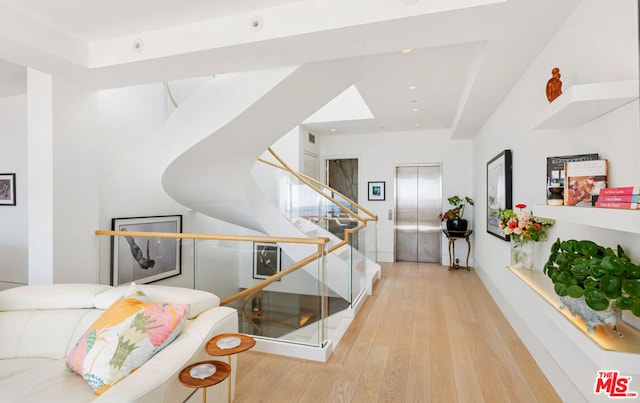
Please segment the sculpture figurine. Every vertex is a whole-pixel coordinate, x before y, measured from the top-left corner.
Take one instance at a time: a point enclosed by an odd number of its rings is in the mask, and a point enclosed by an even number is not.
[[[548,80],[546,87],[546,95],[549,101],[549,102],[553,102],[556,98],[562,94],[562,82],[559,77],[561,77],[559,67],[552,68],[552,78]]]
[[[603,311],[596,311],[590,308],[584,301],[584,297],[574,298],[568,296],[559,297],[563,304],[560,308],[568,308],[572,315],[581,317],[585,323],[587,332],[593,335],[596,331],[595,327],[598,325],[607,325],[612,329],[617,332],[619,337],[622,337],[622,333],[617,331],[617,324],[621,321],[622,311],[616,307],[610,307]]]

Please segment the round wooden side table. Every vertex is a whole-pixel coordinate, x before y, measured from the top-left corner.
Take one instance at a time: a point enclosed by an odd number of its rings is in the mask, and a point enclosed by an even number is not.
[[[202,388],[203,392],[203,403],[206,403],[207,399],[206,394],[207,387],[215,385],[223,381],[228,378],[231,372],[231,368],[230,365],[221,361],[214,360],[210,361],[203,361],[192,364],[182,369],[179,375],[179,381],[185,386],[197,389]],[[202,378],[196,378],[190,375],[190,371],[195,367],[204,364],[210,364],[216,366],[216,372],[208,377]]]
[[[228,365],[231,366],[231,361],[232,355],[243,352],[255,346],[256,342],[254,338],[243,334],[231,333],[225,333],[214,337],[206,344],[206,351],[209,355],[218,357],[223,356],[228,356]],[[228,385],[228,402],[231,403],[231,376],[229,376]],[[226,345],[232,346],[227,348]]]

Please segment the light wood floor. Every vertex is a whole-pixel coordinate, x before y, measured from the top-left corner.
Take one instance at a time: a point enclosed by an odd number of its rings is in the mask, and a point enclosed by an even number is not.
[[[383,264],[381,279],[327,363],[320,363],[248,351],[238,355],[237,388],[235,402],[448,402],[561,402],[558,396],[473,271],[449,271],[441,265],[418,263]]]

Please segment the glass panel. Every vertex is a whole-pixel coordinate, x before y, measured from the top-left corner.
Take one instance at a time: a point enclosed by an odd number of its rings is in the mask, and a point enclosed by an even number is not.
[[[260,290],[227,304],[239,311],[239,332],[252,335],[320,347],[324,340],[323,300],[327,297],[324,292],[323,282],[324,272],[323,267],[324,259],[320,259],[289,274]],[[317,246],[288,243],[281,244],[260,242],[207,241],[198,240],[196,244],[195,288],[214,293],[223,300],[256,285],[296,263],[288,254],[294,252],[294,248],[302,248],[307,256],[317,251]]]
[[[369,221],[367,225],[368,231],[351,231],[363,223],[355,216],[370,217],[367,213],[361,211],[345,197],[321,184],[310,179],[301,180],[286,171],[264,163],[258,162],[253,169],[253,176],[256,182],[267,195],[269,199],[293,224],[310,237],[327,237],[331,239],[330,246],[336,247],[342,243],[348,242],[345,246],[338,248],[328,260],[328,276],[326,284],[330,293],[351,303],[366,290],[367,274],[367,266],[371,266],[367,259],[376,260],[376,240],[375,221]]]

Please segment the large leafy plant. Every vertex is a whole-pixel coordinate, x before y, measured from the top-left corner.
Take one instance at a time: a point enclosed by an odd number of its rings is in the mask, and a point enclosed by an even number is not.
[[[629,310],[636,316],[640,317],[640,266],[634,264],[618,244],[616,253],[610,248],[606,248],[588,240],[570,240],[562,241],[558,238],[551,248],[551,253],[543,270],[552,280],[556,294],[576,298],[584,297],[585,303],[591,308],[597,311],[607,310],[613,300],[616,307],[622,310]]]
[[[467,204],[473,206],[475,205],[473,199],[467,196],[463,197],[457,196],[459,195],[455,195],[448,198],[447,200],[452,207],[452,208],[444,212],[439,214],[441,221],[445,221],[451,219],[463,219],[464,211]]]

